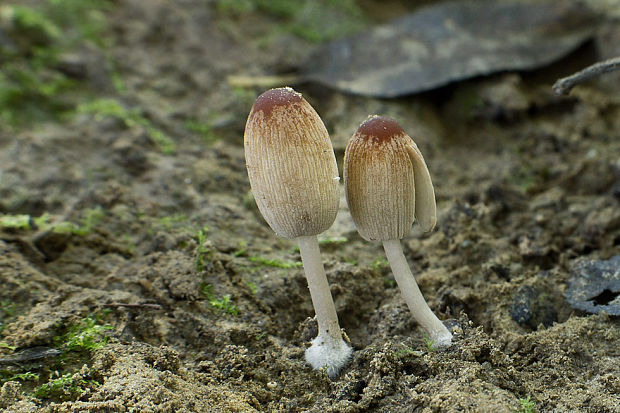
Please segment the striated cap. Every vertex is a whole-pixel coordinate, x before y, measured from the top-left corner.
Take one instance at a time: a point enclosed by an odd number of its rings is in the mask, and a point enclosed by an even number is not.
[[[338,172],[334,151],[327,131],[320,117],[312,107],[301,95],[290,88],[277,88],[265,92],[256,99],[247,120],[244,137],[244,142],[246,165],[251,186],[258,208],[269,225],[278,235],[289,238],[319,234],[329,228],[335,220],[339,205]]]
[[[363,122],[349,141],[345,152],[344,165],[344,178],[348,205],[354,222],[361,236],[368,240],[381,240],[402,239],[410,233],[411,226],[416,218],[422,229],[428,232],[434,228],[436,221],[436,208],[434,190],[428,169],[423,157],[414,141],[407,135],[397,122],[389,118],[374,115]]]

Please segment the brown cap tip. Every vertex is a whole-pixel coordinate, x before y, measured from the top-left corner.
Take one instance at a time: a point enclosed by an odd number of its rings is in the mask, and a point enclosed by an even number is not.
[[[406,135],[403,129],[397,122],[390,118],[376,115],[371,116],[360,125],[357,131],[357,134],[364,136],[378,142],[385,142],[390,140],[396,136]]]
[[[282,87],[268,90],[259,96],[256,100],[252,108],[252,112],[262,111],[265,117],[269,117],[273,109],[279,106],[285,106],[302,101],[302,95],[289,87]]]

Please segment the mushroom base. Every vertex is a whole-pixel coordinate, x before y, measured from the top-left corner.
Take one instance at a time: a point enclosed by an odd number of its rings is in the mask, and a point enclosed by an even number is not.
[[[333,378],[337,376],[341,369],[346,365],[350,358],[352,353],[351,347],[342,339],[335,339],[326,335],[320,335],[312,340],[312,345],[305,352],[305,359],[315,370],[325,368],[329,378]]]
[[[433,343],[431,347],[435,349],[441,349],[449,347],[452,343],[452,334],[448,330],[444,328],[439,331],[434,331],[429,333],[429,338]]]

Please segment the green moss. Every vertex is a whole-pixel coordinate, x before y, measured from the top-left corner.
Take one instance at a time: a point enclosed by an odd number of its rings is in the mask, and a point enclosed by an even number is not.
[[[218,11],[223,14],[232,17],[253,13],[260,13],[271,16],[279,20],[281,24],[274,30],[291,33],[308,41],[315,42],[320,42],[348,34],[362,28],[365,24],[365,17],[357,4],[354,0],[303,0],[299,1],[279,0],[217,0],[215,4]]]
[[[398,358],[407,357],[405,356],[412,355],[418,357],[420,357],[424,354],[421,351],[412,349],[411,347],[404,345],[402,346],[404,347],[394,353],[395,357]]]
[[[133,256],[135,252],[136,244],[136,243],[130,234],[122,234],[121,236],[121,240],[123,245],[126,252]]]
[[[371,262],[369,266],[372,270],[376,270],[377,271],[388,267],[389,266],[389,262],[383,258],[377,258]]]
[[[254,295],[257,293],[258,289],[257,285],[253,282],[248,280],[248,281],[245,282],[245,284],[252,295]]]
[[[179,213],[157,217],[151,217],[140,213],[133,215],[129,215],[129,218],[124,220],[129,224],[139,222],[140,225],[146,228],[146,234],[152,236],[159,231],[163,231],[169,234],[183,234],[196,236],[195,231],[195,227],[186,215]],[[181,243],[186,245],[186,242],[184,241],[179,243],[178,247],[182,249]],[[204,227],[202,229],[205,233],[208,229]]]
[[[527,398],[520,398],[519,401],[520,405],[518,411],[520,413],[532,413],[533,411],[534,406],[534,402],[530,400],[530,399],[529,395]]]
[[[83,365],[93,352],[104,346],[107,342],[108,337],[106,333],[112,326],[103,324],[101,319],[109,311],[104,311],[96,315],[88,315],[67,326],[59,326],[59,334],[52,338],[52,346],[60,350],[60,354],[43,364],[37,363],[21,363],[0,371],[0,382],[15,381],[44,383],[35,388],[33,383],[25,387],[33,390],[32,395],[37,398],[44,399],[73,400],[87,391],[100,385],[93,380],[89,380],[80,373],[67,372],[68,366]],[[10,346],[3,346],[0,342],[0,347],[15,350]]]
[[[11,350],[12,351],[16,349],[16,347],[15,346],[11,346],[4,342],[0,342],[0,348],[5,349]]]
[[[0,382],[4,383],[10,381],[23,381],[21,382],[30,381],[39,381],[39,375],[35,373],[30,372],[16,373],[14,374],[10,372],[6,371],[0,371]]]
[[[107,342],[107,336],[104,331],[114,328],[109,325],[102,325],[96,317],[88,315],[77,322],[69,326],[64,334],[54,337],[53,340],[54,346],[61,349],[65,352],[74,351],[91,351],[96,350],[104,346]]]
[[[434,346],[435,341],[430,339],[427,335],[427,334],[424,333],[423,336],[424,344],[425,342],[426,351],[429,352],[429,353],[434,351],[433,344]]]
[[[185,128],[192,132],[197,134],[207,143],[212,143],[218,140],[220,138],[212,131],[211,121],[202,122],[195,120],[189,119],[185,121]]]
[[[33,391],[33,395],[37,398],[42,399],[55,398],[61,400],[70,400],[78,397],[90,389],[98,387],[100,384],[93,380],[88,380],[75,373],[66,373],[61,375],[57,370],[52,375],[47,382],[39,386]]]
[[[168,216],[164,216],[160,218],[159,217],[158,223],[164,230],[168,230],[172,228],[175,224],[182,223],[187,221],[187,217],[183,214],[179,213]]]
[[[346,243],[349,240],[345,237],[327,237],[323,238],[319,238],[317,243],[321,246],[330,246],[342,244]]]
[[[4,17],[0,22],[0,30],[3,34],[4,41],[0,45],[0,119],[6,126],[19,127],[30,125],[34,122],[57,118],[71,109],[73,105],[70,92],[75,90],[80,82],[72,79],[59,69],[62,55],[70,52],[80,45],[86,43],[102,46],[105,38],[101,33],[104,27],[104,13],[111,4],[105,0],[47,0],[34,3],[32,7],[9,3],[0,6],[0,14]]]
[[[41,216],[37,217],[32,217],[32,220],[36,227],[36,228],[41,229],[47,227],[47,226],[49,222],[50,215],[47,213],[43,213]]]
[[[143,116],[137,108],[125,108],[118,100],[106,98],[101,98],[82,104],[77,107],[77,112],[80,113],[93,115],[96,121],[100,121],[105,118],[113,118],[122,122],[127,128],[138,127],[143,129],[149,136],[157,146],[160,151],[165,154],[170,154],[174,152],[176,146],[173,140],[156,127],[147,119]]]
[[[227,294],[217,299],[213,299],[209,300],[209,304],[214,308],[232,315],[238,315],[238,309],[231,301],[231,294]]]
[[[226,294],[220,297],[215,297],[212,291],[212,285],[208,284],[201,284],[201,293],[206,297],[208,301],[210,306],[214,309],[234,316],[238,315],[238,308],[234,304],[231,299],[231,294]]]
[[[247,107],[251,107],[255,100],[258,95],[252,90],[247,89],[242,87],[233,87],[231,90],[232,95],[234,96],[237,102],[240,106],[245,108]]]
[[[208,257],[209,250],[205,247],[205,243],[206,237],[207,229],[208,228],[204,227],[196,233],[197,246],[195,254],[194,263],[194,268],[196,273],[200,273],[204,269],[205,265],[205,261]]]
[[[96,224],[104,217],[104,213],[101,207],[97,206],[99,207],[86,209],[82,212],[82,216],[79,221],[79,225],[73,232],[74,234],[79,235],[85,235],[91,232]]]
[[[394,288],[396,284],[394,279],[386,277],[384,277],[383,280],[384,287],[390,289],[390,288]]]
[[[55,233],[66,234],[72,234],[82,236],[91,233],[95,225],[106,215],[100,206],[93,208],[88,208],[82,211],[81,216],[78,220],[78,224],[69,221],[65,221],[54,223],[50,222],[50,215],[45,213],[38,217],[32,217],[29,215],[14,215],[8,214],[4,215],[0,215],[0,228],[10,228],[24,230],[28,230],[33,229],[32,223],[34,228],[45,231],[51,231]]]
[[[3,228],[26,229],[30,228],[30,215],[2,215],[0,218],[0,227]]]
[[[47,222],[49,219],[49,214],[46,213],[37,218],[34,218],[29,215],[25,214],[18,214],[14,215],[10,214],[0,215],[0,228],[7,228],[24,230],[28,230],[32,229],[32,223],[34,223],[37,228],[47,228]]]
[[[4,318],[8,318],[13,316],[15,311],[15,303],[10,301],[11,300],[4,300],[0,301],[0,316]]]
[[[239,244],[238,249],[233,252],[232,254],[235,258],[236,257],[242,256],[246,254],[246,250],[247,242],[245,241],[240,241]]]
[[[528,167],[522,166],[516,171],[510,174],[507,179],[508,183],[514,187],[518,190],[523,193],[527,193],[534,184],[536,180],[536,175],[534,171]]]
[[[50,230],[55,233],[66,234],[70,234],[84,236],[92,232],[94,228],[105,215],[104,211],[99,206],[94,208],[88,208],[82,211],[81,216],[78,220],[79,224],[67,221],[56,223],[48,223],[47,218],[43,215],[39,218],[37,227],[44,230]]]
[[[76,46],[86,40],[99,46],[104,47],[107,39],[101,35],[104,30],[106,25],[105,12],[109,11],[112,7],[111,1],[106,0],[47,0],[44,9],[45,16],[63,29],[62,34],[68,46]]]
[[[287,269],[292,268],[301,267],[303,263],[295,261],[288,261],[277,259],[269,259],[264,257],[256,256],[252,256],[248,258],[252,262],[262,265],[271,267]]]
[[[7,5],[4,10],[6,14],[10,16],[14,26],[13,30],[19,34],[27,35],[25,39],[20,39],[24,42],[29,42],[29,45],[48,45],[52,42],[59,39],[62,33],[62,30],[57,22],[53,21],[52,16],[48,15],[50,10],[38,10],[27,7],[15,5]]]
[[[6,321],[14,316],[15,310],[15,303],[8,300],[2,300],[0,303],[0,332],[4,331]],[[11,349],[11,346],[9,346],[4,343],[0,343],[0,348],[4,348]]]

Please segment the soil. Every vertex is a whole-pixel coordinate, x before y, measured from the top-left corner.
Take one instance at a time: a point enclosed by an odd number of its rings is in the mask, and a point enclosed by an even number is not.
[[[401,244],[430,307],[452,327],[455,343],[444,351],[430,350],[398,291],[380,245],[362,240],[353,228],[343,197],[336,224],[320,238],[322,254],[340,320],[354,350],[351,362],[334,381],[305,364],[304,351],[317,330],[310,296],[294,242],[277,237],[263,221],[250,195],[243,154],[243,127],[253,100],[265,88],[231,89],[226,80],[228,75],[256,76],[284,72],[310,54],[315,46],[288,32],[272,32],[276,18],[259,12],[226,17],[205,1],[118,0],[108,14],[108,35],[114,39],[107,56],[87,47],[78,54],[99,96],[117,96],[104,62],[111,57],[126,88],[122,99],[141,111],[153,125],[176,141],[173,154],[163,154],[143,126],[80,115],[61,123],[51,122],[21,132],[0,131],[0,212],[79,222],[88,210],[100,209],[103,215],[86,234],[60,234],[49,231],[0,229],[0,302],[13,305],[0,341],[17,349],[0,348],[0,358],[34,346],[52,347],[69,326],[90,314],[109,327],[106,344],[66,359],[41,358],[29,366],[46,378],[54,369],[92,383],[80,392],[45,398],[33,397],[32,390],[42,382],[6,381],[0,391],[0,410],[7,412],[452,412],[527,412],[529,400],[534,411],[620,412],[620,321],[615,315],[585,313],[571,308],[563,296],[574,265],[584,260],[607,260],[620,253],[620,77],[612,74],[576,88],[569,97],[554,97],[549,88],[555,79],[592,62],[593,49],[599,58],[620,55],[618,24],[605,26],[598,39],[558,64],[532,72],[500,74],[401,99],[381,100],[346,95],[312,84],[295,85],[326,121],[340,165],[348,138],[367,115],[378,113],[396,118],[417,143],[429,165],[437,193],[438,226],[430,235],[415,229]],[[206,139],[184,127],[188,119],[208,119],[213,137]],[[376,12],[377,20],[403,13],[403,5],[394,1],[394,12]],[[379,2],[362,2],[371,17]]]

